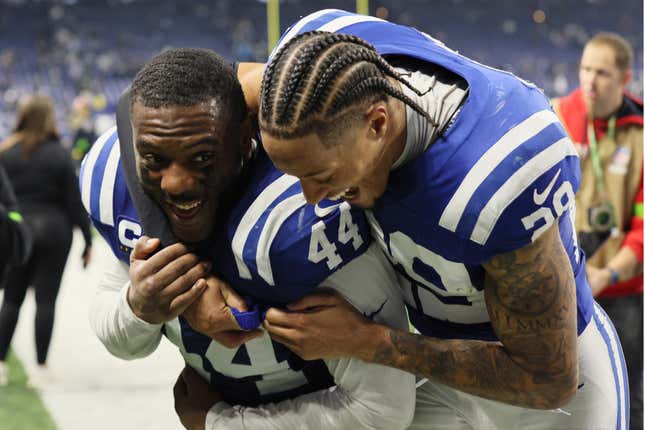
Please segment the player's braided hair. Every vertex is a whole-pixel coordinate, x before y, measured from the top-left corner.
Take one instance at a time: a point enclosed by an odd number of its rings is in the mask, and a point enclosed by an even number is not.
[[[233,67],[217,54],[207,49],[181,48],[168,50],[156,56],[137,73],[131,86],[130,93],[131,106],[136,102],[141,102],[145,106],[155,108],[170,106],[191,106],[214,99],[221,103],[231,115],[230,121],[241,121],[246,117],[247,109],[242,89]]]
[[[325,136],[332,128],[338,129],[340,117],[348,115],[355,117],[358,108],[390,96],[397,98],[435,125],[433,119],[416,103],[390,82],[389,77],[394,78],[417,94],[424,94],[415,88],[379,55],[373,46],[358,37],[352,35],[313,31],[296,36],[278,50],[264,72],[261,92],[260,127],[270,135],[280,138],[295,138],[314,132]]]

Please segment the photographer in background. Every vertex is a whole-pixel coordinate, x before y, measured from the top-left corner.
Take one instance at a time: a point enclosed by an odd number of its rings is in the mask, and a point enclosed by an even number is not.
[[[580,87],[569,95],[554,101],[554,107],[579,151],[582,173],[582,181],[576,197],[576,227],[580,246],[587,256],[587,276],[594,295],[613,321],[621,339],[628,368],[631,400],[631,429],[642,429],[643,329],[643,102],[626,92],[625,87],[632,77],[633,50],[625,39],[615,33],[599,33],[587,42],[582,55],[579,73]]]

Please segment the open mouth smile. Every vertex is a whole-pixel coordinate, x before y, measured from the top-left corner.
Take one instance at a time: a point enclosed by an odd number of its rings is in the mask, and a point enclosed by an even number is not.
[[[196,200],[190,202],[178,203],[167,201],[165,202],[167,206],[174,215],[178,218],[183,220],[187,220],[193,218],[200,210],[205,202],[205,200]]]

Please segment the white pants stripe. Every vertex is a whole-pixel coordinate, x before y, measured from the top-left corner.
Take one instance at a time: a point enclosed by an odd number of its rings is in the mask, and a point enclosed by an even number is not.
[[[629,391],[627,374],[625,361],[617,334],[611,321],[602,308],[596,302],[595,307],[594,320],[599,330],[607,348],[611,362],[614,377],[618,407],[616,426],[617,430],[629,430]]]

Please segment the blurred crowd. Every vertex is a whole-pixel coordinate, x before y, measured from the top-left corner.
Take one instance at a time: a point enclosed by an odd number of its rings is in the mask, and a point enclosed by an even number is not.
[[[211,48],[227,58],[243,61],[265,61],[267,53],[265,2],[254,0],[220,0],[207,2],[193,0],[0,0],[0,136],[8,135],[20,95],[38,92],[53,97],[63,145],[73,150],[83,148],[87,141],[114,123],[112,117],[118,97],[140,67],[153,55],[168,47],[190,46]],[[576,87],[579,53],[586,40],[598,30],[618,31],[634,45],[636,74],[629,87],[632,92],[641,97],[643,84],[642,2],[638,0],[547,0],[536,2],[519,2],[511,0],[409,0],[402,2],[387,0],[371,0],[370,14],[423,30],[460,52],[477,60],[512,72],[538,85],[551,97],[564,95]],[[347,0],[317,1],[311,0],[281,0],[281,32],[301,16],[324,7],[354,9],[355,2]]]

